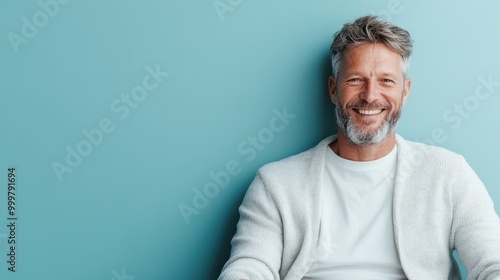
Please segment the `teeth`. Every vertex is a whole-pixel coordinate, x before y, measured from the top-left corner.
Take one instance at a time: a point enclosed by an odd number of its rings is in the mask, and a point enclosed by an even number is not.
[[[377,110],[360,110],[362,109],[358,110],[358,111],[360,114],[371,115],[377,114],[381,112],[382,111],[381,109]]]

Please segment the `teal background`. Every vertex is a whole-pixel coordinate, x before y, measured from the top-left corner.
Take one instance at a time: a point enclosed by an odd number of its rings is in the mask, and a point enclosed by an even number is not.
[[[0,10],[0,148],[0,279],[125,279],[148,280],[173,279],[215,279],[228,256],[238,216],[237,209],[257,169],[264,164],[309,148],[334,131],[333,106],[329,103],[326,84],[329,73],[328,49],[333,34],[346,21],[368,13],[375,13],[409,30],[415,42],[409,76],[413,78],[412,92],[397,131],[409,140],[425,140],[463,154],[485,183],[498,209],[500,198],[498,170],[500,156],[498,124],[499,117],[500,87],[496,86],[487,98],[474,103],[474,92],[482,77],[500,81],[500,39],[498,35],[500,2],[492,0],[456,1],[341,1],[251,1],[245,0],[195,1],[73,1],[59,5],[59,11],[15,52],[8,36],[10,32],[22,35],[23,16],[30,20],[43,8],[35,1],[0,1]],[[65,163],[66,145],[74,148],[85,138],[81,131],[96,129],[104,118],[110,119],[114,128],[70,173],[63,173],[61,183],[52,167],[53,162]],[[208,173],[222,171],[231,160],[237,162],[241,171],[196,214],[191,215],[187,224],[178,207],[181,203],[193,206],[194,188],[200,190],[213,180]],[[157,67],[169,75],[122,119],[111,108],[113,101],[142,83],[147,67]],[[10,165],[16,167],[17,264],[15,273],[7,271],[7,169]],[[296,116],[282,130],[273,134],[251,160],[237,148],[265,129],[274,115],[273,109],[282,110]],[[462,116],[453,112],[454,105],[467,102],[469,110]],[[431,139],[434,129],[441,129],[446,137]],[[214,3],[231,8],[218,15]],[[442,116],[447,112],[456,119],[449,121]]]

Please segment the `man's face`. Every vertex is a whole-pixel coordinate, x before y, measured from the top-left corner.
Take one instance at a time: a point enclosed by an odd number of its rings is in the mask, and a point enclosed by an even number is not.
[[[385,139],[393,131],[400,116],[402,108],[409,94],[411,83],[410,79],[405,79],[402,72],[402,56],[382,44],[365,43],[347,49],[343,55],[337,79],[330,77],[330,96],[332,101],[336,106],[337,123],[339,127],[350,141],[358,145],[376,144]]]

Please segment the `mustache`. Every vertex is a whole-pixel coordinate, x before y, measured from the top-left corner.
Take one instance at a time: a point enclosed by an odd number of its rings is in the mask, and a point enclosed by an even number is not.
[[[390,109],[391,107],[392,106],[388,103],[378,102],[379,101],[375,102],[369,103],[365,101],[361,101],[357,102],[353,101],[346,104],[346,109],[356,108],[361,109]]]

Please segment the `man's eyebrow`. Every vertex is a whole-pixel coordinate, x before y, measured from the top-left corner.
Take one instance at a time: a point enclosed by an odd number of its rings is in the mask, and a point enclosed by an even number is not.
[[[354,76],[362,76],[362,73],[358,71],[353,71],[349,72],[346,72],[344,76],[344,78]]]
[[[389,72],[383,72],[379,74],[382,76],[397,77],[398,75],[397,73]]]

